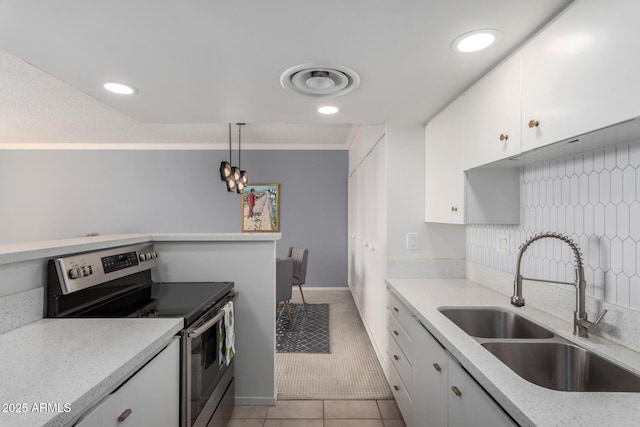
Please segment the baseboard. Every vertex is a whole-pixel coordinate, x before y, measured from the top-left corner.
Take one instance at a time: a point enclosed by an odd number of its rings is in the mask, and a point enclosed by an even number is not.
[[[235,396],[235,405],[240,406],[275,406],[277,402],[277,398],[271,398],[249,397],[243,397]]]
[[[322,290],[349,290],[349,287],[345,286],[335,286],[331,287],[315,286],[311,286],[303,285],[303,292],[306,290],[311,290],[315,291]]]

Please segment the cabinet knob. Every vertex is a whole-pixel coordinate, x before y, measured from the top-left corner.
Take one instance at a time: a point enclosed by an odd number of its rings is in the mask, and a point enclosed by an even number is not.
[[[438,365],[440,364],[434,363],[433,364],[434,369],[438,372],[441,372],[441,367]]]
[[[508,134],[500,134],[499,139],[501,140],[499,141],[504,141],[508,140],[509,137]]]
[[[117,419],[118,422],[121,423],[123,422],[131,415],[132,411],[131,409],[127,409],[123,411]]]
[[[395,355],[393,356],[396,361],[399,361],[400,359],[398,355]]]
[[[395,385],[393,386],[394,390],[399,391],[400,390],[399,386]]]
[[[457,212],[458,208],[454,206],[452,206],[451,209],[452,212]]]
[[[453,392],[457,397],[461,397],[462,393],[461,392],[457,386],[452,386],[451,389]]]
[[[396,312],[399,312],[399,309],[396,307],[395,307],[392,309]]]
[[[399,336],[399,332],[396,330],[393,331],[394,335]]]
[[[535,120],[530,120],[528,124],[528,127],[531,128],[538,127],[539,123],[539,121]]]

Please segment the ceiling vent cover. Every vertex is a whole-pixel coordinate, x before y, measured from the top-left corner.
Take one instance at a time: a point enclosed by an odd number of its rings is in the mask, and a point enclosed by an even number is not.
[[[335,97],[343,95],[353,90],[358,87],[360,80],[358,75],[352,70],[346,67],[333,65],[303,64],[291,68],[285,71],[281,76],[280,80],[283,87],[302,95],[318,98]]]

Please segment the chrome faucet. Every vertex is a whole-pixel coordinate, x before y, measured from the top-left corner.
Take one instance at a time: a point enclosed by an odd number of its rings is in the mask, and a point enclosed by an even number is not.
[[[557,283],[565,285],[575,285],[576,291],[576,309],[574,312],[574,335],[581,337],[588,337],[588,331],[597,331],[597,326],[607,312],[606,309],[601,312],[597,319],[593,322],[588,321],[588,316],[585,309],[585,303],[586,283],[583,265],[582,254],[576,243],[567,236],[559,233],[540,233],[531,237],[520,246],[517,260],[516,271],[514,282],[514,293],[511,299],[511,304],[518,307],[525,306],[525,300],[522,294],[522,280],[534,280],[544,282]],[[553,238],[561,240],[569,245],[574,254],[575,260],[575,282],[573,283],[528,278],[524,278],[520,273],[521,260],[524,253],[532,243],[543,238]]]

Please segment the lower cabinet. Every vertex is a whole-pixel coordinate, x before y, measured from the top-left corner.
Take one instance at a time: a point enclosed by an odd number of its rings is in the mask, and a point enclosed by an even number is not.
[[[81,418],[76,427],[117,427],[138,426],[173,427],[179,426],[179,367],[180,351],[179,340],[175,340],[117,389]]]
[[[412,417],[416,422],[407,426],[434,427],[448,426],[453,427],[473,426],[512,427],[517,425],[493,400],[423,326],[416,320],[413,337],[414,352],[421,355],[421,362],[413,364],[413,396]]]
[[[391,292],[387,292],[387,330],[389,334],[387,352],[387,365],[386,370],[388,381],[397,404],[407,425],[412,426],[413,403],[412,399],[413,387],[413,364],[414,356],[412,336],[415,322],[410,312]]]

